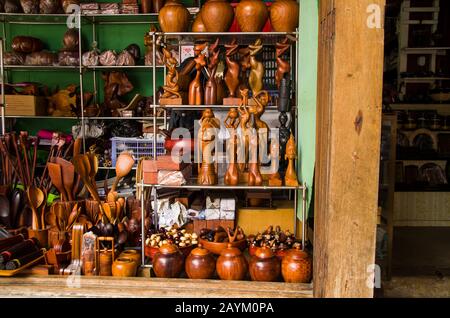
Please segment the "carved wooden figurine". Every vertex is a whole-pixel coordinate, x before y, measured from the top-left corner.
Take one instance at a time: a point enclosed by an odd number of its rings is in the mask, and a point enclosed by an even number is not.
[[[189,95],[189,104],[192,105],[202,105],[203,103],[203,96],[204,94],[201,79],[200,80],[202,68],[206,65],[205,54],[206,53],[202,52],[194,59],[196,63],[196,75],[193,81],[190,83],[188,97]]]
[[[245,171],[246,164],[248,159],[249,139],[250,130],[249,129],[250,113],[248,109],[248,89],[244,89],[240,91],[242,97],[242,101],[238,109],[240,116],[240,120],[241,136],[240,140],[238,144],[238,167],[241,172]]]
[[[238,87],[239,83],[239,62],[232,60],[232,56],[237,53],[239,47],[234,38],[231,44],[225,45],[226,51],[226,58],[227,70],[225,76],[225,82],[229,92],[229,97],[224,99],[224,105],[230,105],[235,106],[239,105],[240,101],[237,97],[237,93],[236,91]]]
[[[280,159],[279,150],[280,152],[278,139],[273,139],[271,142],[270,146],[271,168],[271,172],[274,172],[270,175],[269,180],[269,186],[280,186],[282,185],[282,181],[280,175],[278,171],[279,167],[279,157]]]
[[[263,89],[264,66],[262,62],[258,61],[256,57],[263,47],[262,44],[261,39],[257,39],[253,45],[249,45],[248,47],[250,51],[250,68],[249,84],[254,96]]]
[[[208,51],[209,53],[209,59],[208,70],[209,76],[208,80],[205,85],[205,105],[217,105],[217,90],[216,73],[217,67],[219,60],[219,53],[220,53],[218,45],[220,40],[218,38],[215,43],[209,47]]]
[[[228,113],[226,118],[224,122],[226,128],[229,129],[230,135],[230,140],[227,146],[228,157],[230,161],[227,171],[225,175],[224,180],[225,184],[230,185],[237,185],[239,182],[239,172],[237,160],[237,146],[238,142],[236,129],[238,128],[240,122],[239,115],[237,108],[231,108]]]
[[[286,76],[285,75],[290,73],[291,69],[290,63],[282,58],[283,54],[290,48],[290,45],[287,38],[281,42],[276,44],[276,59],[277,69],[275,74],[275,78],[276,82],[278,88],[280,88],[281,79]]]
[[[164,92],[160,99],[160,104],[164,105],[172,103],[176,105],[177,104],[182,104],[182,97],[180,93],[180,88],[178,84],[178,72],[176,68],[178,63],[176,59],[172,56],[172,52],[165,48],[162,48],[163,54],[163,61],[167,68],[166,81],[163,87]]]
[[[268,105],[270,97],[269,93],[264,90],[258,93],[251,98],[254,102],[254,106],[249,107],[250,113],[254,115],[255,125],[258,133],[259,151],[261,153],[266,153],[268,142],[268,138],[270,130],[269,126],[261,118],[261,117],[265,111],[265,107]]]
[[[217,176],[215,168],[215,163],[214,159],[215,153],[214,146],[215,148],[215,139],[217,130],[220,128],[220,124],[219,120],[215,117],[213,112],[210,108],[204,109],[204,111],[200,121],[201,128],[200,129],[198,139],[199,145],[201,152],[201,163],[199,163],[198,184],[205,185],[212,185],[217,184]]]
[[[240,90],[245,89],[249,89],[248,82],[247,70],[249,70],[251,66],[250,65],[250,51],[248,47],[244,47],[246,48],[240,48],[239,51],[240,60],[239,58],[240,70],[239,86],[238,93],[238,97],[242,97],[240,95]]]
[[[249,149],[248,172],[248,186],[258,186],[262,185],[263,181],[262,176],[260,172],[260,165],[258,149],[259,143],[259,137],[257,131],[256,123],[254,119],[254,114],[250,114],[250,121],[251,133],[249,136]]]
[[[296,148],[294,137],[291,132],[291,134],[286,146],[286,152],[285,157],[288,161],[288,165],[285,174],[285,185],[288,186],[297,186],[299,185],[296,172],[295,170],[294,161],[297,157]]]

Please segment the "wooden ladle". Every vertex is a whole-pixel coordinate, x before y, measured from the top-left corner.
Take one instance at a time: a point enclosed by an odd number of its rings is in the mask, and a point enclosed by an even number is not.
[[[116,191],[116,188],[120,180],[124,177],[128,175],[131,171],[134,165],[135,161],[130,153],[126,152],[122,152],[117,159],[116,164],[116,177],[111,189],[111,193],[112,192]]]
[[[41,219],[39,215],[38,216],[38,211],[39,207],[43,204],[45,197],[43,191],[35,186],[31,185],[27,190],[27,194],[31,209],[32,209],[33,215],[33,229],[37,229],[41,228],[39,223]]]
[[[57,189],[60,193],[63,201],[67,201],[68,197],[63,183],[63,178],[62,174],[61,165],[54,163],[50,162],[48,163],[47,163],[49,174],[50,177],[53,184]]]
[[[75,173],[75,169],[72,163],[62,158],[58,157],[55,158],[55,163],[59,164],[61,167],[62,173],[62,177],[63,185],[69,200],[72,201],[74,200],[73,191]]]

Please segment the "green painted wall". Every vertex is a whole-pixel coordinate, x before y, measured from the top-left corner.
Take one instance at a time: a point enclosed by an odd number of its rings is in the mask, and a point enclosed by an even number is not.
[[[313,198],[313,183],[314,177],[315,155],[316,117],[317,72],[318,36],[318,0],[300,0],[299,47],[299,61],[298,70],[299,74],[298,91],[298,151],[300,160],[299,179],[308,186],[307,196],[307,211],[310,212],[311,203]],[[299,213],[302,209],[298,209]],[[302,215],[299,215],[300,220]]]

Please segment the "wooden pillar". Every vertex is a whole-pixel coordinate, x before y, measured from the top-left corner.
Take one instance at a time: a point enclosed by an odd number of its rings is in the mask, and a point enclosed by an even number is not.
[[[375,262],[375,250],[376,236],[381,114],[384,30],[384,0],[319,0],[319,38],[317,122],[316,135],[317,139],[315,189],[314,266],[314,297],[373,297],[373,290],[368,283],[370,276],[368,270]],[[377,26],[378,18],[381,24]]]

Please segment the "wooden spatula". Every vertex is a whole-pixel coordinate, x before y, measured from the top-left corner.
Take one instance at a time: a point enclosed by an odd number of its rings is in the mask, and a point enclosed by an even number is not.
[[[62,175],[63,185],[69,200],[72,201],[74,200],[73,191],[75,173],[75,169],[72,163],[62,158],[58,157],[54,161],[61,166],[62,171]]]
[[[64,187],[62,174],[61,167],[59,164],[48,162],[50,163],[47,163],[49,174],[50,177],[53,184],[57,189],[60,193],[62,198],[62,201],[67,201],[68,196],[67,195]]]

